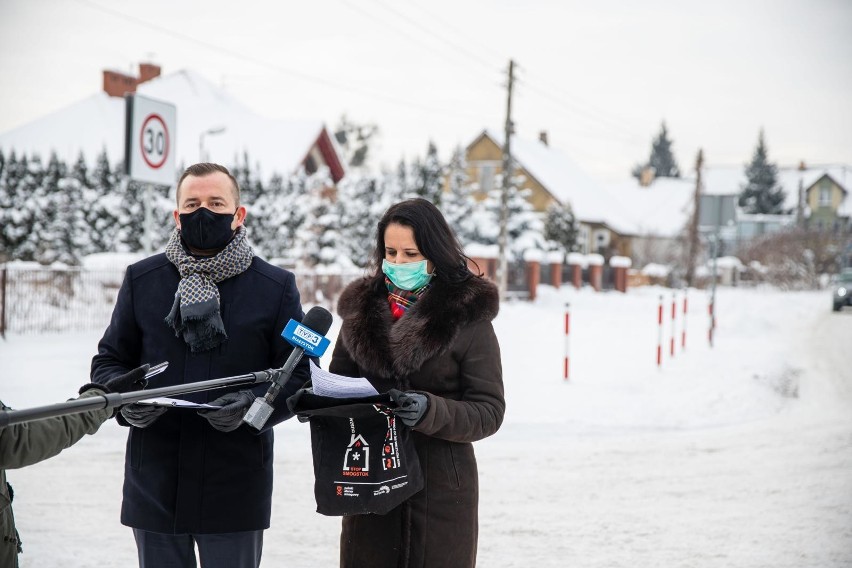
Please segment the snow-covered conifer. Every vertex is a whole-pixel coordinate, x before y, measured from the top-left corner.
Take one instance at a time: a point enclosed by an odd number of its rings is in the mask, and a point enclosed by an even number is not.
[[[448,168],[448,190],[442,197],[440,208],[450,226],[455,232],[462,246],[475,241],[476,230],[473,215],[476,203],[473,194],[475,186],[469,182],[465,155],[463,149],[458,146],[453,153]]]
[[[763,129],[759,135],[758,143],[751,161],[745,168],[745,174],[747,178],[747,183],[741,187],[738,203],[747,213],[756,214],[778,214],[783,213],[783,206],[785,198],[784,188],[777,184],[777,166],[768,160],[768,152],[765,143]]]
[[[440,205],[443,191],[443,167],[440,162],[435,144],[430,142],[428,146],[426,157],[422,161],[418,159],[412,165],[409,190],[415,195],[426,199],[437,206]]]
[[[576,250],[578,233],[576,220],[571,207],[567,204],[559,204],[553,203],[547,210],[544,225],[544,238],[559,245],[562,251],[566,252],[571,252]]]

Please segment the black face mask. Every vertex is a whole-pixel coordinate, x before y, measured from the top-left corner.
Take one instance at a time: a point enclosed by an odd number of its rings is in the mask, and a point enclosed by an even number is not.
[[[179,215],[181,226],[181,236],[184,242],[190,247],[197,250],[223,249],[233,237],[236,232],[230,227],[236,213],[215,213],[204,207],[200,207],[193,212]]]

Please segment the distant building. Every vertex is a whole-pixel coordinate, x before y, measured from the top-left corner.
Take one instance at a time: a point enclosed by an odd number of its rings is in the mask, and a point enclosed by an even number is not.
[[[735,254],[739,247],[755,238],[797,226],[819,230],[829,230],[849,234],[852,230],[852,198],[848,197],[852,184],[852,166],[841,164],[807,166],[803,163],[795,167],[778,167],[777,182],[785,192],[784,213],[774,215],[764,214],[749,214],[737,207],[733,224],[721,228],[720,235],[724,254]],[[651,262],[664,264],[675,261],[683,252],[687,227],[694,209],[695,178],[657,178],[645,186],[632,177],[624,182],[609,185],[607,189],[631,213],[633,220],[633,257],[636,265],[641,266]],[[705,167],[702,173],[702,195],[729,196],[736,200],[747,180],[744,165]]]
[[[514,167],[513,175],[525,177],[523,188],[532,191],[529,200],[534,210],[543,214],[551,204],[570,205],[578,224],[578,244],[582,253],[597,253],[606,256],[631,256],[631,235],[626,214],[622,211],[619,203],[602,187],[562,153],[549,145],[546,133],[541,133],[538,140],[527,140],[514,136],[511,141],[511,150]],[[466,150],[467,172],[469,179],[478,183],[481,199],[495,187],[497,176],[502,174],[502,155],[503,137],[486,129],[468,145]]]
[[[82,151],[90,163],[105,149],[112,164],[124,159],[125,93],[132,92],[175,104],[177,108],[176,159],[179,168],[201,161],[213,161],[228,166],[243,163],[244,157],[248,157],[250,167],[266,180],[274,173],[289,175],[303,168],[309,174],[325,166],[336,184],[345,174],[340,152],[321,120],[277,120],[260,116],[197,73],[185,70],[161,76],[159,66],[143,62],[138,77],[111,70],[103,71],[103,90],[65,108],[14,129],[0,134],[0,148],[4,153],[39,154],[45,161],[52,151],[68,163],[76,161]]]

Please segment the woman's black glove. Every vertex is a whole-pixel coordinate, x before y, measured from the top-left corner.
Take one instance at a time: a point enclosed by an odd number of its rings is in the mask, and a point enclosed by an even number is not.
[[[97,383],[88,383],[79,388],[79,395],[87,391],[93,389],[98,389],[108,393],[122,393],[144,389],[147,384],[145,377],[150,367],[147,363],[126,373],[110,379],[103,384]]]
[[[243,390],[229,393],[209,403],[214,406],[221,406],[221,408],[199,410],[198,414],[202,416],[208,420],[213,428],[223,432],[231,432],[239,427],[246,412],[257,397],[251,390]]]
[[[428,407],[428,398],[426,395],[412,391],[400,391],[396,389],[391,389],[388,393],[391,397],[399,406],[393,409],[394,414],[408,427],[414,427],[421,421]]]

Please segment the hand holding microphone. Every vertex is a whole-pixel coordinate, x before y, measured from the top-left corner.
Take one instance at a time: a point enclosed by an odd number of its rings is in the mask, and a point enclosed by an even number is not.
[[[291,319],[281,334],[284,339],[294,347],[283,367],[275,372],[272,383],[264,397],[257,397],[245,415],[242,420],[257,430],[261,430],[274,410],[272,404],[283,386],[289,381],[296,366],[306,352],[312,357],[321,357],[330,343],[328,339],[324,337],[330,328],[333,318],[329,311],[316,305],[308,311],[301,323]]]
[[[240,390],[240,391],[228,393],[209,403],[213,406],[221,406],[214,410],[199,410],[198,414],[206,418],[213,428],[223,432],[230,432],[238,428],[242,422],[245,413],[255,399],[254,393],[250,390]]]

